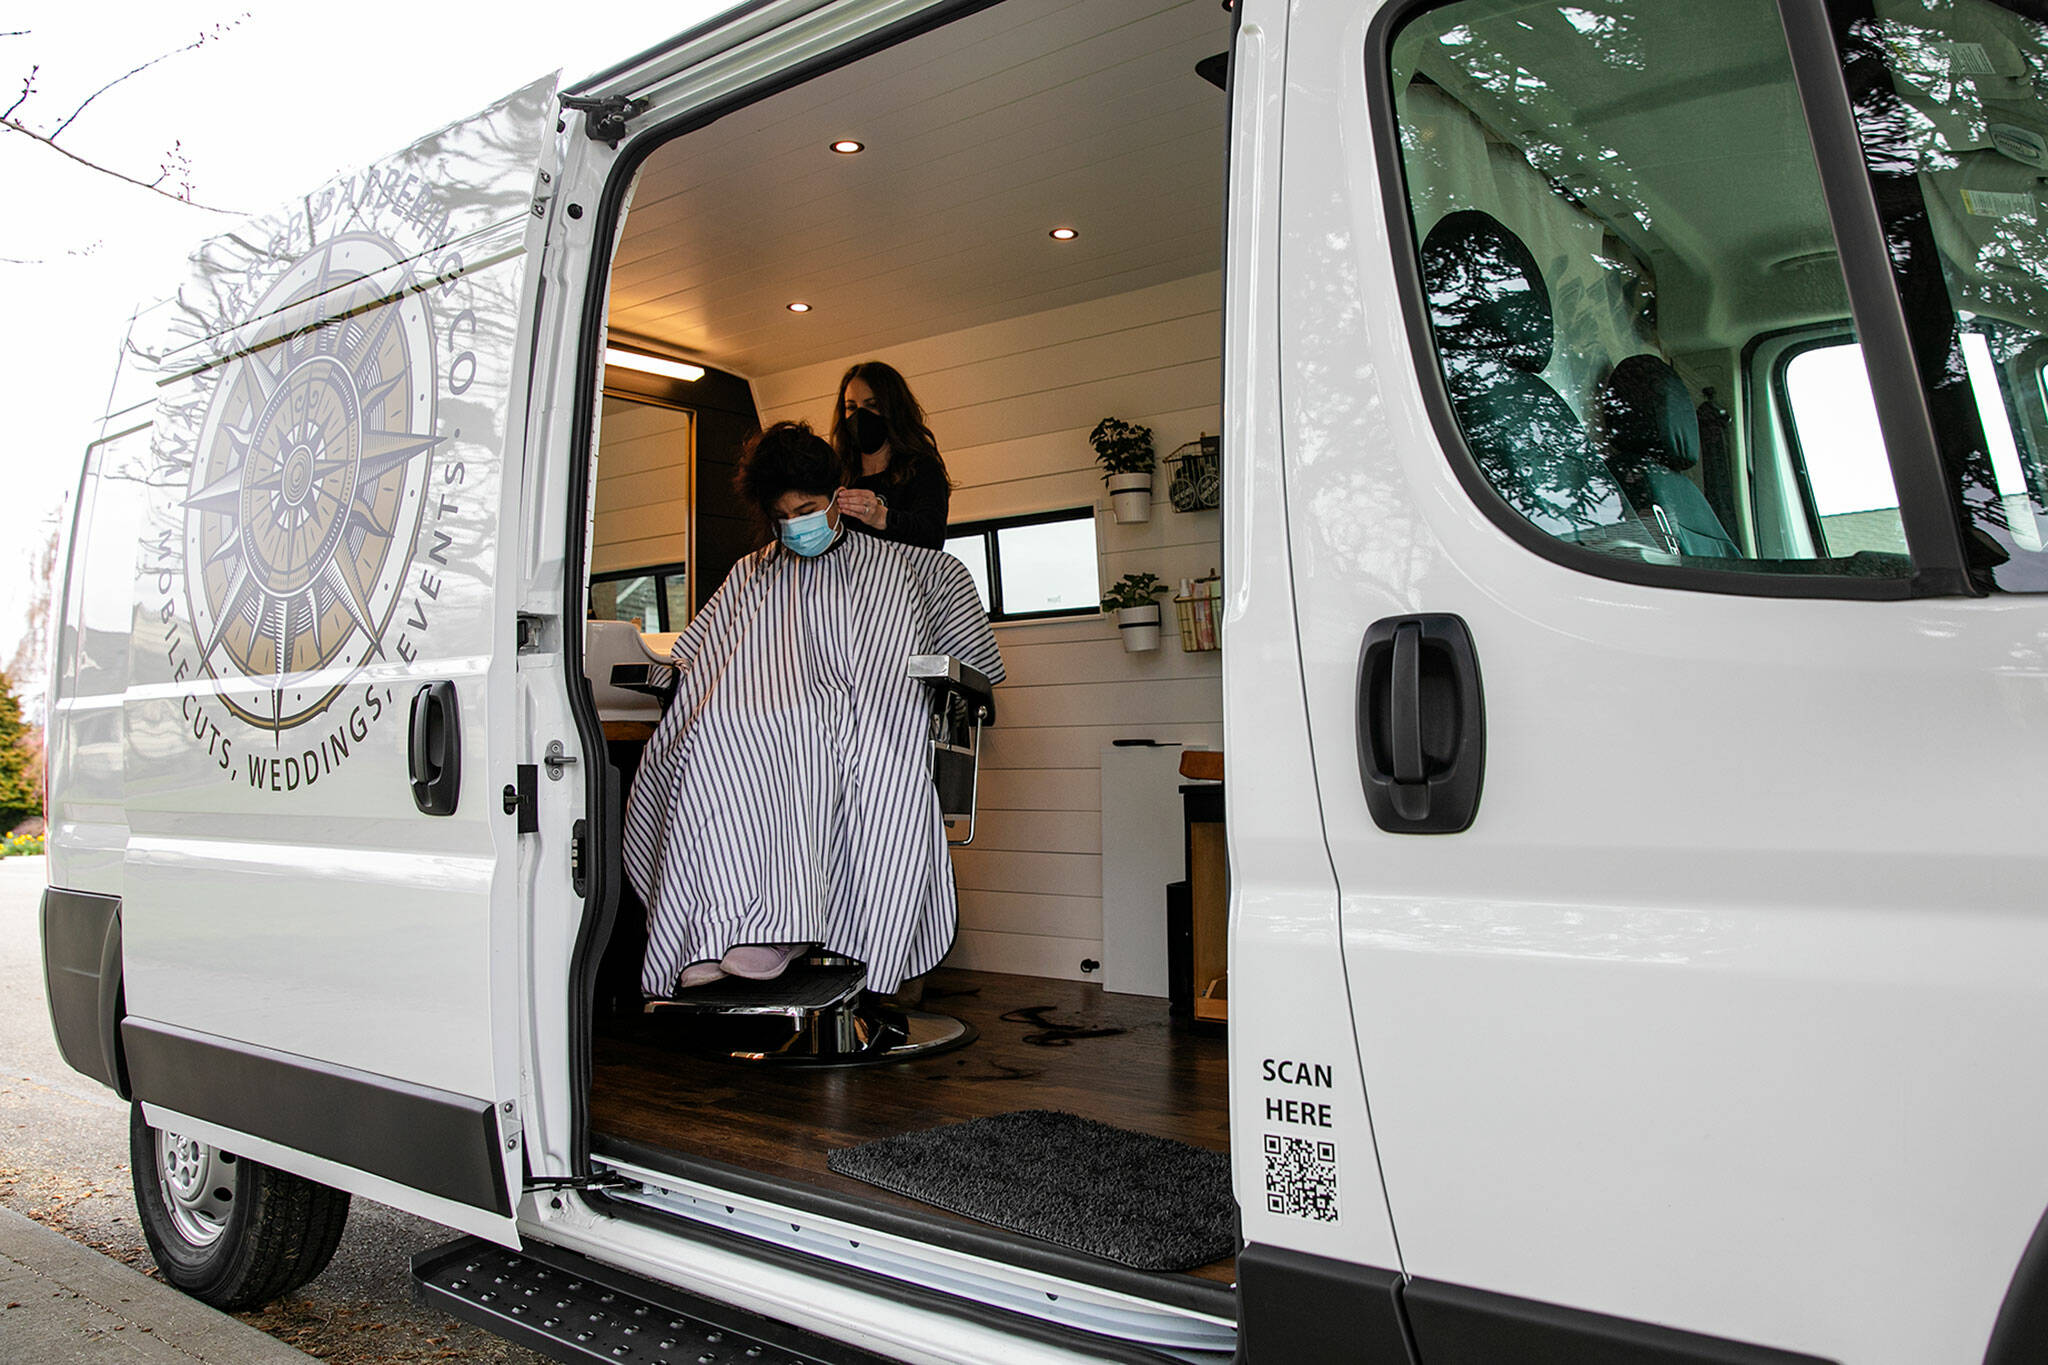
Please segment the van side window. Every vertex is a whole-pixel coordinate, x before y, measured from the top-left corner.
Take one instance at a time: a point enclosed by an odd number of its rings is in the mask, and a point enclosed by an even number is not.
[[[1922,376],[1956,494],[1975,532],[1974,545],[1995,586],[2005,590],[2048,591],[2048,469],[2044,469],[2041,375],[2048,329],[2048,94],[2048,25],[1987,0],[1876,0],[1866,17],[1849,19],[1839,34],[1865,149],[1913,328],[1923,352]]]
[[[1804,531],[1769,504],[1774,477],[1804,498],[1800,471],[1779,465],[1786,449],[1822,446],[1803,425],[1796,443],[1754,420],[1773,400],[1753,382],[1749,357],[1757,337],[1821,330],[1853,344],[1848,301],[1777,10],[1766,0],[1705,6],[1458,0],[1416,14],[1392,38],[1390,75],[1428,332],[1462,450],[1504,505],[1545,538],[1637,564],[1724,573],[1800,574],[1819,593],[1825,576],[1906,577],[1913,569],[1902,539]],[[1873,509],[1893,505],[1885,448],[1874,424],[1840,431],[1805,480]],[[1862,366],[1793,361],[1786,400],[1873,406]],[[1868,486],[1852,495],[1836,488],[1852,472]]]

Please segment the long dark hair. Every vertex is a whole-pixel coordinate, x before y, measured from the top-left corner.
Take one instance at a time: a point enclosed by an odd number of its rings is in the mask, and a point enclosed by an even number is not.
[[[848,484],[862,476],[861,453],[855,448],[845,415],[845,392],[855,378],[867,383],[875,398],[878,412],[887,424],[891,456],[887,474],[892,483],[904,483],[928,461],[951,484],[922,408],[901,373],[885,362],[871,360],[852,364],[840,381],[833,412],[830,441],[845,467]]]

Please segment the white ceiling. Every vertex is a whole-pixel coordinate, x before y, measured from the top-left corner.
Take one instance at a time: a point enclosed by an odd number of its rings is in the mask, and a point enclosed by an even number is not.
[[[1230,17],[1214,0],[1010,0],[742,110],[656,150],[641,169],[613,272],[611,335],[650,342],[749,376],[769,373],[1220,269],[1227,106],[1223,92],[1195,74],[1194,64],[1228,46]],[[862,140],[867,150],[849,157],[828,150],[838,137]],[[1060,224],[1080,229],[1079,239],[1060,244],[1046,234]],[[786,310],[792,299],[813,305],[806,315]]]

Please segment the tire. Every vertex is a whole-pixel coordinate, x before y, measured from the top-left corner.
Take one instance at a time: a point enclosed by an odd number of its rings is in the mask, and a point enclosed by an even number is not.
[[[149,1126],[137,1103],[131,1107],[130,1140],[131,1171],[137,1207],[147,1244],[166,1282],[222,1311],[255,1308],[304,1285],[324,1270],[340,1242],[351,1201],[348,1194]]]

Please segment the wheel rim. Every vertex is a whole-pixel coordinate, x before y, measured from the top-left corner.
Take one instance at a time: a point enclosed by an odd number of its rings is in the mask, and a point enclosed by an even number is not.
[[[222,1236],[231,1211],[234,1158],[188,1136],[161,1130],[156,1133],[156,1162],[162,1201],[176,1229],[186,1241],[197,1247],[208,1247]]]

